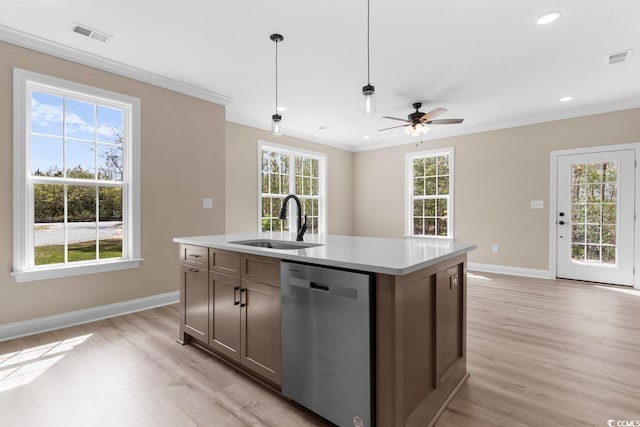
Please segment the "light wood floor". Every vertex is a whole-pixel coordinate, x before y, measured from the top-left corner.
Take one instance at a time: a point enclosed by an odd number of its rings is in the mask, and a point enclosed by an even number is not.
[[[468,313],[468,369],[471,376],[438,422],[438,426],[607,426],[607,420],[640,420],[640,293],[622,288],[558,281],[535,280],[477,273],[469,278]],[[178,308],[169,306],[130,315],[0,343],[0,426],[325,426],[322,420],[291,404],[197,348],[176,344]]]

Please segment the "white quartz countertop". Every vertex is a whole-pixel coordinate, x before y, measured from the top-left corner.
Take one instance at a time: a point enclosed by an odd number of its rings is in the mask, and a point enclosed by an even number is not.
[[[405,275],[475,249],[477,245],[453,240],[433,238],[413,237],[398,239],[329,235],[305,235],[304,242],[309,243],[318,243],[322,246],[291,250],[273,249],[236,244],[231,242],[261,239],[272,239],[290,241],[295,241],[295,236],[288,233],[254,233],[250,234],[232,234],[186,237],[175,237],[173,242],[228,250],[232,251],[328,266],[395,275]]]

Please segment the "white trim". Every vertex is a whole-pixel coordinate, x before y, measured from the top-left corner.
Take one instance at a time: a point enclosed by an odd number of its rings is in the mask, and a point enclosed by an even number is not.
[[[261,153],[264,148],[289,154],[298,154],[319,160],[319,200],[320,198],[318,217],[318,234],[328,234],[327,227],[327,214],[328,210],[327,205],[328,201],[327,190],[327,185],[328,155],[325,153],[308,150],[292,146],[273,143],[262,140],[258,140],[257,149],[257,196],[258,200],[257,213],[257,232],[262,232],[261,222],[262,214],[262,175],[261,171],[262,159]],[[295,186],[295,180],[290,180],[290,185]],[[296,231],[290,229],[290,234]]]
[[[404,212],[404,237],[424,237],[454,240],[455,236],[454,228],[455,222],[455,213],[454,209],[455,201],[455,151],[454,147],[444,148],[405,153],[405,159]],[[412,161],[417,158],[438,157],[436,156],[449,155],[449,190],[447,223],[448,223],[448,236],[414,235],[412,231],[413,226],[412,217],[413,207],[408,206],[411,195],[409,190],[413,187],[413,168]]]
[[[145,83],[225,106],[231,102],[232,98],[201,88],[181,82],[150,72],[146,71],[115,61],[57,43],[10,28],[0,24],[0,40],[12,44],[67,60],[126,77]]]
[[[57,78],[17,68],[13,68],[14,91],[13,95],[14,121],[13,160],[14,174],[13,179],[13,276],[17,282],[40,280],[100,272],[136,268],[140,265],[140,171],[141,163],[140,158],[141,130],[140,100],[134,97]],[[62,265],[58,264],[42,267],[33,267],[33,247],[28,244],[34,238],[30,220],[33,218],[32,187],[27,176],[30,170],[29,148],[30,140],[27,130],[30,125],[30,114],[27,110],[29,103],[28,94],[34,88],[49,91],[60,91],[66,96],[81,96],[93,102],[108,105],[116,105],[123,110],[124,127],[123,131],[127,133],[124,154],[125,171],[122,184],[124,205],[123,216],[123,237],[122,259]]]
[[[172,304],[179,302],[179,292],[175,291],[157,295],[86,309],[11,323],[0,325],[0,342],[13,339],[82,324],[150,309]]]
[[[283,127],[282,130],[283,135],[294,138],[300,139],[309,142],[313,142],[322,145],[350,152],[354,151],[354,147],[346,144],[337,143],[302,132],[292,130]],[[266,131],[271,131],[271,125],[272,124],[251,119],[232,113],[226,112],[225,119],[230,122]]]
[[[118,259],[118,260],[89,263],[78,263],[63,265],[57,264],[53,267],[47,268],[40,268],[29,270],[11,272],[11,275],[17,283],[26,282],[82,275],[138,268],[143,259]]]
[[[553,277],[549,270],[544,270],[525,268],[498,265],[477,263],[467,263],[467,270],[471,271],[484,272],[508,275],[517,276],[529,277],[543,279],[552,279]]]
[[[550,182],[549,215],[549,269],[551,278],[556,278],[557,251],[556,230],[555,226],[557,206],[557,169],[558,157],[568,155],[575,155],[591,153],[606,152],[633,149],[635,152],[636,165],[634,169],[635,197],[634,211],[637,217],[640,204],[640,174],[638,174],[638,169],[637,162],[640,156],[640,141],[635,143],[619,144],[605,146],[587,147],[572,149],[552,151],[550,154]],[[634,223],[634,269],[636,273],[633,277],[633,284],[634,288],[640,290],[640,260],[636,254],[640,254],[640,228],[636,219]]]
[[[584,109],[565,111],[558,113],[533,117],[462,128],[453,128],[449,127],[446,131],[430,132],[425,136],[421,136],[421,140],[425,142],[439,140],[454,137],[525,126],[588,116],[631,109],[640,108],[640,100],[635,100],[631,102],[612,103]],[[363,145],[350,146],[350,150],[354,152],[368,151],[410,144],[416,144],[416,137],[411,137],[390,142],[374,143]]]

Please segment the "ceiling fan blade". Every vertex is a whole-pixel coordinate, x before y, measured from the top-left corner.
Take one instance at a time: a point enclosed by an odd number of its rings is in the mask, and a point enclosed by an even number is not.
[[[424,122],[432,119],[448,111],[447,109],[440,107],[437,108],[423,115],[420,119],[420,121]]]
[[[405,127],[408,125],[399,125],[401,126],[397,126],[381,129],[377,130],[379,131],[383,131],[397,128],[403,127]]]
[[[430,120],[423,123],[430,124],[457,124],[461,123],[465,120],[463,119],[441,119],[437,120]]]
[[[407,123],[411,123],[411,122],[405,119],[398,118],[386,116],[383,116],[383,118],[388,119],[402,121]]]

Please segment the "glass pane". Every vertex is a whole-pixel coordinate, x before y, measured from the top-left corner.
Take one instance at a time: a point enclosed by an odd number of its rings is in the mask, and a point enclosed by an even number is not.
[[[99,187],[99,224],[98,228],[99,246],[99,258],[101,259],[122,257],[122,243],[123,239],[122,230],[123,225],[122,208],[122,188],[110,187]]]
[[[62,176],[63,162],[63,143],[61,138],[52,138],[37,136],[32,136],[31,141],[31,174],[41,176]]]
[[[425,168],[425,164],[424,159],[414,159],[413,162],[413,173],[414,177],[422,177],[424,176]]]
[[[311,176],[313,177],[317,177],[319,176],[318,165],[318,160],[316,159],[312,159],[311,162]]]
[[[296,156],[295,159],[295,174],[301,176],[303,171],[302,164],[303,160],[302,157]]]
[[[34,265],[40,265],[64,263],[64,185],[34,184]]]
[[[572,261],[575,262],[583,262],[585,258],[585,245],[573,244],[572,247]]]
[[[426,218],[425,221],[425,229],[424,234],[427,235],[435,235],[436,233],[436,222],[435,218]]]
[[[68,262],[96,260],[96,242],[97,222],[70,222],[67,224],[68,246]]]
[[[572,206],[572,221],[576,223],[582,223],[586,222],[586,214],[585,205],[581,204],[575,204],[573,205]]]
[[[105,142],[122,144],[123,140],[123,111],[119,109],[116,109],[104,106],[97,106],[98,132],[98,136],[99,140]]]
[[[438,157],[437,158],[437,169],[438,175],[449,175],[449,160],[448,156],[440,156]]]
[[[425,175],[428,176],[434,176],[437,174],[436,163],[436,159],[432,157],[430,157],[425,159]]]
[[[577,203],[581,203],[585,202],[586,196],[586,194],[585,185],[573,185],[572,187],[572,191],[571,202],[575,204]]]
[[[271,201],[269,198],[263,197],[262,200],[262,217],[270,217],[271,215]]]
[[[306,176],[311,176],[311,160],[309,159],[304,159],[303,164],[303,175]]]
[[[615,246],[603,246],[602,249],[602,262],[606,264],[615,264],[616,262],[616,250]]]
[[[98,179],[105,180],[122,181],[123,179],[124,166],[123,161],[123,150],[121,146],[113,146],[98,144],[98,154],[97,158],[98,166]]]
[[[279,217],[281,211],[283,199],[277,198],[271,198],[271,216],[277,218]]]
[[[311,233],[313,234],[317,234],[318,232],[318,227],[319,221],[317,217],[316,217],[309,219],[311,226]]]
[[[428,195],[436,195],[436,177],[427,177],[429,178],[425,178],[425,194]]]
[[[618,162],[611,162],[603,163],[603,181],[608,182],[618,182]]]
[[[617,224],[617,204],[602,204],[602,224]]]
[[[598,203],[602,201],[602,195],[603,185],[601,184],[589,184],[587,187],[587,201],[593,203]]]
[[[317,196],[319,195],[318,178],[311,178],[311,195]]]
[[[586,164],[586,179],[587,183],[598,183],[602,182],[602,166],[598,162],[594,164]]]
[[[440,236],[447,236],[447,219],[446,217],[444,218],[437,218],[437,235]]]
[[[73,141],[68,141],[66,145],[66,162],[67,176],[74,178],[95,179],[95,145],[92,143]]]
[[[604,185],[603,202],[613,203],[617,202],[617,183],[608,183]]]
[[[67,189],[67,221],[70,223],[80,223],[89,222],[94,223],[96,220],[96,187],[92,186],[81,186],[69,185]],[[95,239],[95,226],[94,228],[94,241]]]
[[[83,102],[66,99],[66,105],[65,116],[66,136],[69,138],[74,138],[91,140],[95,140],[95,125],[94,111],[95,105]]]
[[[424,201],[422,200],[414,200],[414,206],[413,215],[416,217],[420,217],[424,215],[423,213]]]
[[[33,91],[31,101],[31,131],[33,132],[62,137],[63,133],[63,98],[58,96],[51,95],[35,91]]]
[[[436,203],[435,199],[427,199],[425,200],[424,201],[425,211],[424,215],[427,216],[435,216],[436,214]]]
[[[283,175],[282,178],[281,190],[281,194],[288,194],[289,192],[289,185],[290,187],[289,180],[289,176],[287,175]]]
[[[424,191],[424,178],[417,178],[415,179],[414,180],[414,196],[421,196],[425,194]]]
[[[413,223],[413,234],[416,235],[420,235],[424,234],[424,219],[420,218],[414,218]]]
[[[262,192],[263,194],[267,194],[269,191],[269,175],[265,173],[262,173]]]
[[[572,242],[575,243],[585,243],[585,224],[573,224],[572,227]]]
[[[303,178],[303,195],[310,195],[311,193],[311,178],[305,178],[307,177]]]
[[[586,179],[585,168],[584,170],[584,165],[580,164],[576,164],[572,165],[572,184],[576,184],[585,183]]]
[[[616,243],[616,226],[614,225],[603,225],[602,228],[602,243],[604,244],[608,244],[615,245]]]
[[[449,193],[449,179],[448,175],[443,177],[438,177],[438,194],[441,195],[448,195]]]
[[[589,243],[600,244],[601,240],[600,236],[601,226],[599,225],[587,225],[586,228],[586,242]]]
[[[270,177],[270,186],[269,193],[274,194],[279,194],[280,192],[280,183],[279,176],[276,174],[272,174]]]
[[[587,261],[596,262],[600,263],[600,251],[601,247],[598,245],[587,245],[586,258]]]
[[[445,199],[437,199],[436,204],[436,216],[438,216],[442,217],[447,216],[447,200]]]
[[[264,150],[262,152],[262,165],[261,170],[264,172],[268,172],[269,170],[269,152]]]
[[[263,218],[262,221],[262,230],[263,232],[267,232],[270,231],[271,224],[271,220],[268,218]]]
[[[596,224],[600,224],[601,222],[601,205],[599,204],[589,204],[586,206],[587,214],[587,222],[589,223]]]

